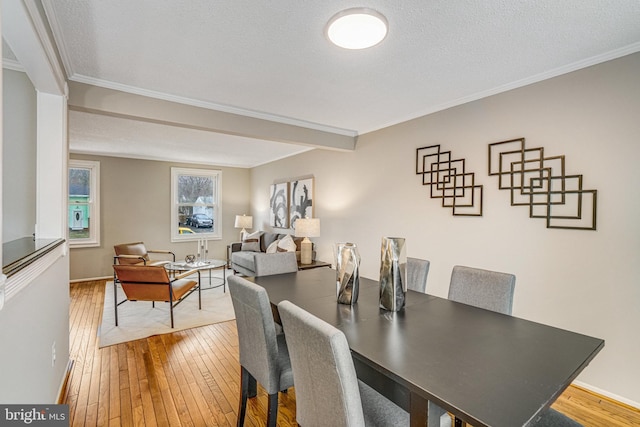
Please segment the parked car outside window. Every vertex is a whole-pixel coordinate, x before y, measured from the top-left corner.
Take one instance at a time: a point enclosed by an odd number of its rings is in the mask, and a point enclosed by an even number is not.
[[[204,214],[196,213],[187,219],[187,225],[193,226],[197,228],[205,227],[206,228],[211,228],[213,225],[213,219]]]

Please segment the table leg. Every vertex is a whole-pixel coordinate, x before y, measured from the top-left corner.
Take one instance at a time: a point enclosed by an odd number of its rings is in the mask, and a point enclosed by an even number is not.
[[[412,392],[410,395],[410,423],[411,427],[426,427],[428,424],[428,401],[422,397]]]
[[[460,419],[456,417],[455,417],[454,421],[455,427],[467,427],[467,423],[466,423]]]

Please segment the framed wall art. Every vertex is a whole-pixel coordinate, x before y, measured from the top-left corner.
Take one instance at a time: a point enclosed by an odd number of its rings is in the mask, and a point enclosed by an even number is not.
[[[302,218],[313,218],[314,179],[314,177],[294,180],[289,182],[289,191],[290,195],[289,202],[289,224],[290,228],[294,229],[296,220]]]
[[[288,181],[271,185],[270,190],[270,208],[269,217],[271,226],[277,228],[289,228],[289,213],[288,209],[289,205],[289,192]]]

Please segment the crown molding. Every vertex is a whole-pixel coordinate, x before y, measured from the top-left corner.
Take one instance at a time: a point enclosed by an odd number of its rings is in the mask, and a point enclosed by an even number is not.
[[[355,137],[359,135],[357,131],[339,128],[292,118],[221,104],[188,98],[121,84],[94,78],[77,74],[74,74],[68,79],[76,82],[118,91],[181,104],[198,107],[210,110],[228,113],[284,124],[296,126],[349,137]]]
[[[621,48],[617,49],[560,67],[523,79],[480,92],[448,102],[440,104],[425,110],[421,110],[401,120],[385,123],[372,129],[362,130],[361,134],[372,132],[421,117],[491,96],[539,82],[586,68],[595,65],[635,53],[640,52],[640,41]]]
[[[2,67],[5,69],[21,72],[26,72],[24,68],[18,61],[6,58],[2,58]]]

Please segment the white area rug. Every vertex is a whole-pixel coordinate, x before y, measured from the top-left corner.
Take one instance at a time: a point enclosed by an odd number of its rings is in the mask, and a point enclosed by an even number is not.
[[[105,298],[101,325],[98,330],[99,348],[156,335],[227,321],[235,319],[235,315],[228,287],[224,293],[222,287],[211,289],[205,289],[208,285],[208,275],[203,273],[202,310],[198,310],[198,292],[194,292],[174,308],[174,329],[170,325],[170,318],[169,303],[157,302],[153,308],[151,302],[143,301],[134,302],[127,301],[118,307],[118,320],[119,326],[115,327],[115,321],[113,289],[113,282],[106,282]],[[118,301],[124,300],[124,293],[118,284]]]

